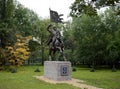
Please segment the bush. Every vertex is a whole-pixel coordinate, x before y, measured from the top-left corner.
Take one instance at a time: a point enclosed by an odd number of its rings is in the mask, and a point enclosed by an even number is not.
[[[113,65],[112,72],[116,72],[117,71],[115,67],[115,65]]]
[[[5,69],[4,68],[4,67],[0,66],[0,71]]]
[[[90,71],[91,72],[95,72],[95,69],[92,67]]]
[[[75,73],[76,69],[75,66],[74,68],[73,66],[72,71],[74,71]]]
[[[11,73],[17,73],[17,69],[13,68],[12,70],[11,68]]]
[[[112,68],[112,72],[116,72],[117,71],[116,68]]]
[[[39,68],[38,68],[33,72],[41,72]]]

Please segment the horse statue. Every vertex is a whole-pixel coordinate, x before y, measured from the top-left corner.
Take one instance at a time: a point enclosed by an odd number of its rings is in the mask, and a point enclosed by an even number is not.
[[[48,39],[49,51],[49,61],[53,61],[51,60],[54,59],[57,61],[59,60],[56,58],[56,52],[59,51],[59,55],[60,53],[59,57],[63,57],[64,61],[66,61],[66,58],[64,54],[64,46],[62,41],[61,40],[61,35],[59,31],[56,27],[54,27],[50,24],[47,28],[47,29],[50,34],[49,41]],[[51,27],[52,27],[52,28],[51,29]]]

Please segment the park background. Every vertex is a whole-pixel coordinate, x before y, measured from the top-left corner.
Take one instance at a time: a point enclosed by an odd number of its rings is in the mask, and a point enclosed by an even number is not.
[[[100,0],[75,0],[70,6],[70,13],[69,15],[72,19],[64,22],[64,24],[58,24],[58,27],[61,28],[62,36],[62,40],[64,41],[65,51],[66,58],[72,63],[74,73],[72,73],[73,78],[84,80],[86,84],[89,84],[107,89],[119,89],[120,73],[119,68],[120,70],[120,15],[119,0],[106,0],[108,1]],[[69,86],[68,89],[78,89],[70,85],[62,84],[55,85],[49,84],[51,87],[47,86],[45,82],[36,80],[32,77],[35,75],[43,75],[43,65],[44,61],[48,60],[48,49],[47,42],[49,34],[45,28],[51,23],[49,18],[43,18],[39,17],[37,13],[21,4],[21,3],[15,0],[0,0],[0,83],[0,89],[9,89],[13,88],[15,89],[19,87],[19,89],[33,88],[44,89],[52,89],[50,88],[59,89],[63,89]],[[98,9],[107,8],[100,13]],[[42,71],[39,73],[33,72],[36,70]]]

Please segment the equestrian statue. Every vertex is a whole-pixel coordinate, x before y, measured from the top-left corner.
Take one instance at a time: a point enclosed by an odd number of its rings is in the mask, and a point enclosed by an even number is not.
[[[53,59],[57,61],[58,61],[58,58],[56,58],[56,54],[55,54],[58,50],[59,52],[59,57],[63,57],[64,61],[66,61],[66,58],[64,54],[64,45],[62,40],[61,39],[61,34],[59,30],[61,29],[58,29],[58,27],[51,24],[50,23],[47,27],[47,30],[50,34],[48,41],[48,43],[47,43],[49,47],[49,61],[52,61]],[[59,17],[58,13],[56,11],[50,10],[50,20],[53,22],[58,23],[62,23],[61,19]]]

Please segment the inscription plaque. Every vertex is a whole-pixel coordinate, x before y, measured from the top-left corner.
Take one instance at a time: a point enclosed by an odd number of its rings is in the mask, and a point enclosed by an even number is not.
[[[67,65],[61,65],[61,76],[68,76],[69,74],[69,66]]]

